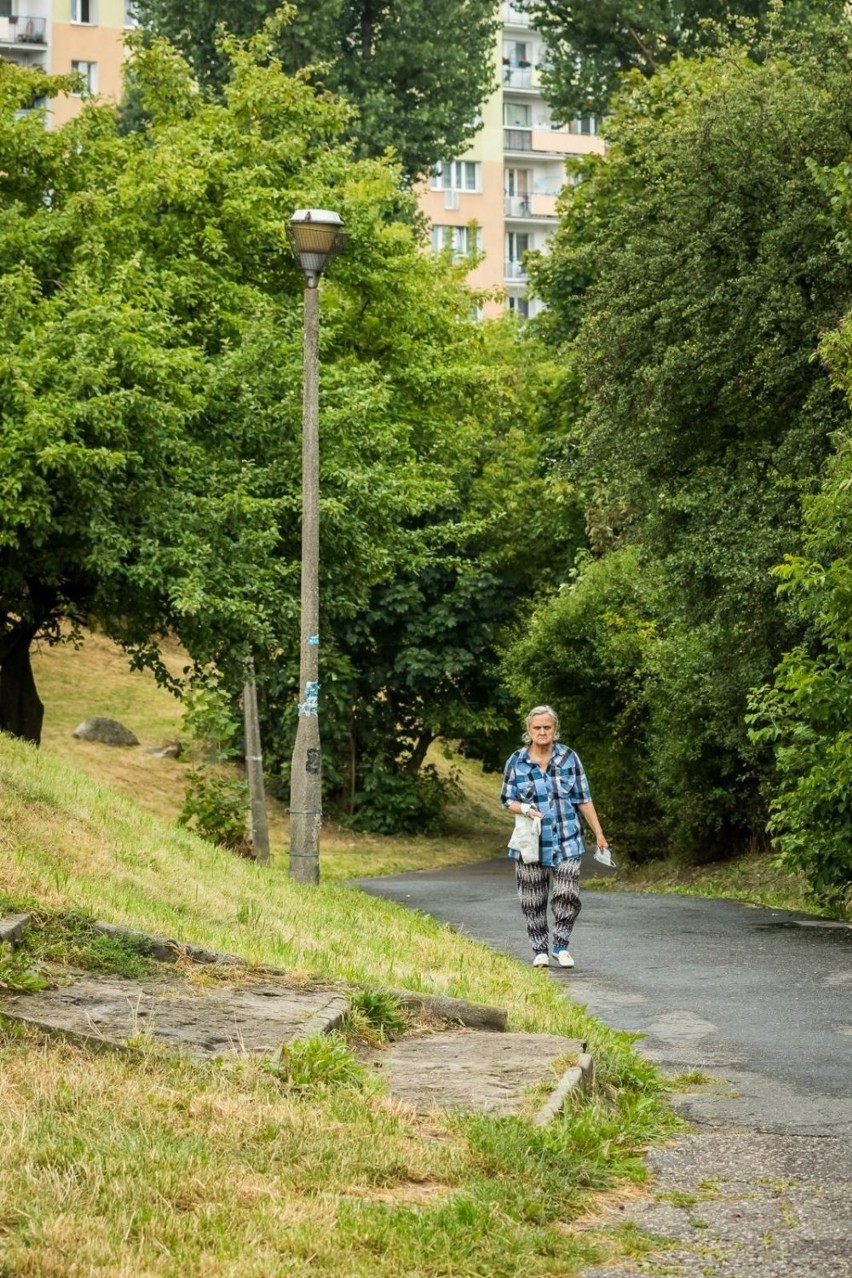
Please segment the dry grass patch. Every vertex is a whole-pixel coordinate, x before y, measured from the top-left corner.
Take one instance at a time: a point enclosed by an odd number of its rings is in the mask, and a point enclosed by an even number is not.
[[[592,1127],[532,1131],[518,1120],[424,1118],[372,1090],[322,1088],[305,1097],[287,1092],[270,1072],[251,1062],[209,1064],[185,1061],[154,1050],[135,1058],[92,1053],[43,1040],[30,1031],[0,1030],[0,1159],[0,1271],[27,1278],[49,1274],[96,1278],[207,1278],[209,1274],[256,1278],[278,1273],[336,1278],[452,1278],[461,1273],[490,1278],[570,1278],[601,1252],[585,1239],[566,1236],[565,1224],[584,1202],[576,1186],[603,1178],[603,1166],[578,1174]],[[593,1158],[613,1150],[613,1133],[608,1129]]]
[[[42,750],[130,799],[154,815],[173,824],[181,811],[186,787],[187,758],[154,758],[146,750],[183,737],[181,701],[158,685],[149,671],[130,671],[127,655],[103,635],[85,631],[83,646],[41,647],[33,656],[34,675],[46,708]],[[499,777],[484,774],[478,764],[468,760],[449,761],[441,747],[432,746],[428,758],[441,772],[457,766],[461,772],[465,797],[464,808],[450,812],[450,827],[446,839],[357,835],[327,817],[323,826],[321,871],[324,878],[347,879],[468,863],[503,853],[511,824],[499,810]],[[111,747],[74,739],[72,733],[82,720],[95,714],[119,719],[137,735],[141,746],[128,749]],[[289,822],[286,805],[269,797],[268,812],[273,862],[286,868],[289,845]],[[180,679],[190,659],[179,645],[167,641],[163,646],[164,662],[173,676]]]
[[[288,1097],[274,1078],[254,1064],[208,1067],[149,1052],[143,1066],[123,1056],[94,1055],[19,1033],[0,1036],[0,1063],[4,1084],[0,1098],[0,1156],[5,1171],[0,1188],[0,1216],[5,1236],[0,1253],[14,1274],[70,1273],[114,1273],[115,1256],[126,1250],[146,1258],[137,1273],[264,1273],[263,1268],[238,1269],[243,1250],[258,1248],[261,1255],[289,1253],[298,1264],[299,1252],[334,1255],[338,1197],[368,1198],[374,1193],[427,1185],[453,1189],[461,1144],[438,1146],[424,1139],[400,1115],[343,1095],[302,1101]]]
[[[380,1082],[346,1060],[347,1044],[318,1038],[289,1071],[249,1061],[181,1061],[141,1040],[134,1053],[94,1053],[13,1027],[0,1027],[0,1274],[92,1278],[265,1278],[278,1273],[316,1278],[450,1278],[463,1273],[489,1278],[571,1278],[598,1253],[583,1237],[569,1238],[557,1226],[581,1211],[589,1191],[644,1174],[640,1150],[666,1126],[657,1073],[631,1051],[627,1037],[605,1029],[570,1004],[557,984],[423,916],[332,883],[300,888],[280,869],[263,870],[148,814],[45,753],[0,736],[0,908],[44,904],[243,956],[254,964],[287,968],[294,981],[352,982],[373,993],[403,987],[507,1006],[514,1027],[589,1039],[600,1065],[594,1104],[573,1108],[547,1129],[481,1115],[421,1118],[385,1097]]]

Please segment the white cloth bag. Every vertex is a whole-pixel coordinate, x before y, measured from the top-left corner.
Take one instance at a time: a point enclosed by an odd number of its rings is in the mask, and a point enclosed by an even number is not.
[[[540,844],[541,822],[540,818],[532,818],[518,813],[515,817],[515,824],[509,847],[519,853],[522,861],[526,863],[537,863],[540,858]]]

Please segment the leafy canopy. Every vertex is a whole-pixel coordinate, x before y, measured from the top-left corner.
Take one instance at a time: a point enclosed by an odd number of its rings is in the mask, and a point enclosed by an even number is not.
[[[800,543],[801,501],[816,486],[832,434],[848,422],[848,410],[818,357],[821,335],[837,326],[849,303],[848,267],[831,220],[831,196],[813,172],[845,160],[852,121],[848,23],[831,30],[772,35],[756,59],[736,44],[704,61],[677,61],[647,81],[635,74],[626,84],[608,127],[610,147],[567,198],[552,254],[537,268],[537,282],[550,307],[544,331],[566,360],[567,403],[581,415],[566,422],[573,463],[583,474],[590,523],[601,551],[634,546],[647,584],[641,595],[649,628],[637,637],[635,749],[649,770],[666,837],[681,849],[708,856],[741,845],[761,832],[766,814],[765,779],[772,763],[765,744],[750,739],[744,720],[750,690],[766,681],[780,658],[802,635],[802,621],[777,597],[770,569]],[[580,569],[605,591],[597,611],[624,613],[624,587],[591,564]],[[579,704],[573,670],[551,662],[553,679],[569,702]],[[621,714],[621,678],[600,707],[614,731]],[[544,611],[539,650],[546,663],[549,608]]]
[[[780,8],[774,0],[653,0],[525,0],[533,25],[546,36],[549,63],[543,70],[543,81],[551,103],[560,120],[606,113],[621,76],[633,70],[649,78],[678,56],[693,57],[708,42],[739,33],[751,23],[761,25]],[[842,17],[842,0],[791,0],[784,6],[785,20],[794,23],[806,22],[815,11],[832,18]]]
[[[286,221],[296,207],[327,205],[340,210],[352,238],[321,288],[321,696],[327,789],[353,815],[368,808],[416,829],[441,816],[441,788],[419,778],[429,741],[447,733],[471,744],[504,727],[512,709],[499,681],[498,648],[525,608],[528,590],[527,520],[557,519],[559,545],[577,538],[571,493],[542,474],[540,438],[528,370],[536,349],[510,324],[480,325],[460,267],[425,252],[413,228],[414,199],[400,190],[399,171],[386,160],[355,160],[341,136],[351,110],[269,59],[266,32],[246,44],[229,41],[230,80],[218,98],[198,93],[189,65],[164,42],[137,42],[130,65],[146,126],[125,135],[112,108],[89,104],[77,120],[53,133],[16,108],[52,86],[0,63],[6,106],[0,121],[0,218],[2,434],[0,441],[0,585],[4,637],[15,636],[25,655],[35,633],[57,640],[68,623],[95,622],[156,668],[158,634],[175,632],[199,666],[215,659],[232,694],[242,685],[242,658],[255,650],[268,762],[285,779],[296,722],[301,493],[302,283],[286,242]],[[21,677],[0,652],[3,679],[20,688]]]
[[[497,24],[494,0],[317,0],[297,6],[281,6],[278,0],[250,0],[238,6],[227,0],[139,0],[136,10],[145,27],[172,40],[188,58],[201,84],[220,92],[229,78],[229,62],[221,43],[222,29],[241,37],[256,34],[276,11],[286,15],[268,46],[290,74],[309,69],[313,82],[354,104],[358,115],[345,126],[359,156],[379,156],[392,149],[411,181],[442,160],[453,158],[468,144],[476,129],[479,109],[493,89]]]
[[[781,596],[793,606],[804,627],[803,641],[784,655],[771,682],[753,694],[749,719],[754,739],[773,748],[779,779],[771,802],[771,832],[787,867],[805,873],[817,894],[831,904],[849,908],[852,885],[852,735],[849,718],[852,689],[852,431],[848,425],[835,436],[835,448],[818,491],[804,502],[804,534],[801,554],[790,555],[774,570]],[[852,165],[846,160],[831,169],[812,166],[814,175],[830,201],[837,244],[847,265],[852,259],[849,216],[852,205]],[[838,386],[852,404],[852,311],[847,311],[842,324],[824,336],[821,348]]]

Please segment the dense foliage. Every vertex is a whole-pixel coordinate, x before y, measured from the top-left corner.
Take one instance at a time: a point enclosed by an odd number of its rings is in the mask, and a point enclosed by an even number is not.
[[[634,71],[649,77],[678,57],[693,57],[701,48],[726,36],[778,19],[780,5],[769,0],[618,0],[525,0],[533,25],[545,35],[549,58],[543,70],[543,81],[555,114],[561,119],[606,113],[623,74]],[[834,20],[842,18],[843,0],[788,0],[783,10],[784,21],[792,25],[806,23],[815,12]]]
[[[497,646],[525,603],[516,583],[526,569],[523,545],[513,538],[519,501],[542,512],[566,487],[543,478],[525,371],[535,345],[521,342],[514,325],[480,326],[460,268],[424,252],[413,230],[413,200],[400,192],[399,170],[386,161],[355,160],[340,135],[350,109],[269,61],[265,35],[245,47],[231,45],[232,76],[222,99],[199,95],[187,64],[165,44],[138,44],[130,67],[147,120],[145,129],[124,134],[112,108],[93,104],[62,130],[46,131],[38,113],[18,118],[19,107],[57,86],[0,62],[5,107],[0,122],[0,200],[2,439],[0,443],[0,592],[4,643],[15,644],[16,663],[1,649],[2,684],[13,710],[3,726],[32,737],[22,714],[34,697],[27,654],[34,635],[57,640],[69,624],[94,622],[156,668],[158,633],[175,632],[198,664],[215,660],[236,696],[242,684],[242,659],[252,649],[258,663],[267,760],[286,777],[296,719],[301,492],[302,283],[286,243],[286,217],[296,207],[329,205],[341,211],[352,239],[322,288],[321,502],[322,700],[328,788],[352,815],[414,829],[438,820],[445,792],[422,768],[427,743],[437,734],[474,741],[504,724],[510,705],[499,684]],[[566,517],[559,541],[567,554],[577,524]]]
[[[806,628],[806,639],[783,656],[773,682],[754,693],[749,719],[755,740],[773,745],[778,765],[777,783],[772,796],[770,830],[789,868],[805,872],[821,895],[841,904],[852,880],[852,650],[852,435],[846,436],[831,466],[821,492],[806,503],[804,554],[789,557],[777,571],[784,593],[794,601]]]
[[[803,553],[787,556],[776,572],[783,595],[794,607],[805,629],[803,641],[783,657],[772,683],[754,693],[750,720],[756,740],[772,744],[778,764],[778,782],[772,798],[770,830],[787,866],[805,872],[822,895],[842,905],[852,885],[852,626],[852,430],[847,425],[835,438],[836,449],[818,492],[805,501]],[[849,215],[852,208],[852,165],[845,161],[832,171],[814,171],[830,198],[837,244],[848,266],[852,259]],[[852,403],[852,315],[847,315],[843,324],[823,338],[822,351],[848,401]]]
[[[496,7],[492,0],[337,0],[316,0],[293,7],[276,0],[251,0],[238,6],[227,0],[138,0],[136,8],[141,21],[150,29],[172,40],[187,56],[201,84],[220,91],[229,78],[229,61],[220,39],[223,29],[242,38],[257,33],[275,12],[286,13],[287,21],[270,29],[270,47],[291,74],[308,68],[315,84],[345,98],[357,108],[357,117],[346,122],[346,133],[355,140],[357,155],[378,157],[391,148],[409,179],[416,178],[440,161],[451,159],[464,149],[474,133],[480,107],[493,89]]]
[[[590,537],[597,556],[583,561],[517,652],[575,724],[578,748],[595,750],[604,725],[616,744],[615,775],[638,774],[629,791],[604,776],[604,803],[644,853],[669,845],[697,856],[724,855],[760,835],[765,823],[772,760],[766,739],[750,737],[744,720],[750,690],[767,682],[783,652],[793,650],[803,635],[802,618],[777,591],[771,568],[801,546],[801,503],[816,487],[834,435],[849,423],[848,409],[818,356],[822,334],[835,328],[852,302],[848,264],[832,221],[832,193],[818,175],[846,159],[852,125],[848,25],[769,39],[755,58],[736,46],[703,61],[678,61],[648,81],[635,77],[626,87],[611,120],[607,157],[594,161],[567,200],[553,254],[538,267],[538,283],[551,308],[544,329],[565,360],[568,454],[585,479]],[[637,828],[635,806],[647,812],[645,839]]]

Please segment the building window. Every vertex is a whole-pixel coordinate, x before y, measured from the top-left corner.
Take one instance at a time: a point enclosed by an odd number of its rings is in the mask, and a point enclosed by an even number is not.
[[[531,66],[532,52],[532,47],[527,41],[506,40],[503,45],[503,57],[504,65],[525,68]]]
[[[529,318],[529,301],[527,298],[516,296],[510,294],[507,298],[507,308],[509,312],[515,314],[518,318],[525,319]]]
[[[505,40],[503,46],[502,60],[504,85],[510,88],[527,88],[532,87],[532,72],[533,60],[532,45],[527,41]]]
[[[75,23],[93,25],[97,23],[96,0],[71,0],[71,22]]]
[[[437,165],[433,173],[431,186],[433,190],[449,190],[463,192],[481,192],[481,163],[469,161],[454,161]]]
[[[480,245],[480,228],[473,226],[463,226],[433,225],[431,233],[431,244],[433,252],[440,252],[448,249],[452,251],[453,260],[457,261],[477,253]]]
[[[591,116],[572,120],[569,126],[569,131],[576,134],[595,136],[599,133],[599,121],[598,117]]]
[[[505,240],[505,258],[504,279],[509,280],[527,280],[527,271],[523,261],[524,254],[528,252],[532,246],[530,233],[511,231],[506,233]]]
[[[505,173],[505,195],[511,197],[529,196],[531,186],[530,179],[530,171],[526,169],[506,168]]]
[[[520,262],[524,254],[531,248],[529,233],[511,232],[507,232],[506,237],[506,259],[510,262]]]
[[[136,8],[134,0],[124,0],[124,27],[128,29],[134,28],[138,26],[138,18],[136,12]]]
[[[84,81],[84,87],[82,91],[75,92],[74,96],[94,95],[98,93],[97,72],[97,63],[88,61],[72,61],[72,71],[81,75]]]
[[[511,129],[530,128],[532,123],[531,106],[527,104],[511,103],[506,102],[504,106],[504,126]]]

